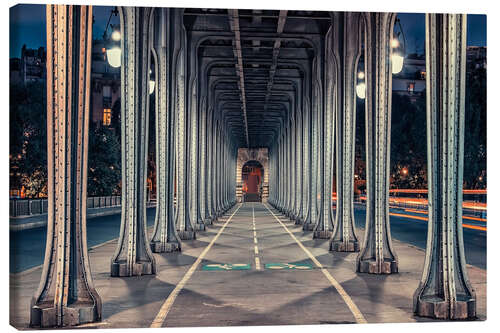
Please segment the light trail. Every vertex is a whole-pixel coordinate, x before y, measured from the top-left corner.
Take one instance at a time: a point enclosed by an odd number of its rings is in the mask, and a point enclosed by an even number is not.
[[[410,215],[397,213],[391,213],[390,211],[389,215],[392,216],[402,217],[412,219],[420,220],[424,221],[428,221],[428,217]],[[473,225],[467,224],[462,224],[463,228],[472,229],[476,230],[487,231],[487,227]]]

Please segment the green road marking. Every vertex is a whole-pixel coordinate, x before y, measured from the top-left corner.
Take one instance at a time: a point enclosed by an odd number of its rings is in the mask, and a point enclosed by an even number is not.
[[[290,270],[296,269],[301,270],[305,270],[312,269],[312,266],[308,264],[303,264],[283,263],[268,263],[264,265],[266,269],[281,270],[281,269]]]
[[[248,270],[251,268],[250,264],[207,264],[202,267],[202,270],[209,271],[219,271],[238,270]]]

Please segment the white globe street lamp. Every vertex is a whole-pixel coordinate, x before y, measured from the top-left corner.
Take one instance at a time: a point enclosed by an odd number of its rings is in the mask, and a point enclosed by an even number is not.
[[[110,49],[106,49],[106,55],[108,62],[111,67],[117,68],[121,66],[121,49],[118,47],[114,47]]]
[[[356,87],[356,91],[357,97],[361,99],[365,99],[366,95],[366,84],[363,82],[359,82]]]
[[[149,73],[150,77],[149,82],[149,93],[150,95],[154,92],[155,88],[155,80],[153,79],[151,79],[152,70],[150,69]]]
[[[365,75],[362,71],[357,74],[358,82],[356,86],[356,93],[357,97],[361,99],[365,99],[366,95],[366,85],[364,81]]]
[[[392,65],[392,74],[397,74],[401,72],[403,67],[404,59],[400,54],[396,53],[395,53],[391,55]]]

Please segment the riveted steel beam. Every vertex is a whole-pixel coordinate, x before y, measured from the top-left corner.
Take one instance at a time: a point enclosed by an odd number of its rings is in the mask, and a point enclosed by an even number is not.
[[[348,252],[359,251],[359,243],[355,233],[353,199],[353,186],[355,155],[355,117],[356,97],[355,90],[357,65],[360,53],[360,26],[362,22],[359,13],[340,13],[334,13],[333,28],[333,35],[334,45],[332,51],[336,66],[336,90],[337,102],[335,114],[336,118],[336,188],[337,196],[335,226],[330,243],[330,251]]]
[[[324,88],[324,104],[321,113],[321,134],[320,139],[322,140],[321,159],[320,181],[321,183],[321,199],[319,209],[320,216],[314,230],[313,238],[320,238],[327,239],[331,237],[333,231],[332,210],[332,171],[334,135],[335,117],[334,113],[335,109],[334,103],[335,97],[334,83],[336,71],[332,50],[334,41],[333,36],[332,26],[328,31],[325,37],[325,60],[322,66],[322,72],[324,72],[322,79],[322,83]]]
[[[173,88],[174,84],[173,66],[174,62],[174,55],[179,52],[179,45],[174,43],[173,39],[179,15],[174,9],[166,8],[157,8],[154,14],[153,52],[155,56],[156,90],[155,94],[156,154],[157,186],[157,200],[155,224],[150,246],[152,251],[157,253],[179,251],[181,250],[181,242],[177,233],[174,217],[174,181],[175,177],[174,170],[175,152],[174,137],[175,133],[174,120],[175,107],[174,103],[175,97]]]
[[[46,5],[47,23],[47,83],[48,203],[48,217],[46,251],[40,283],[31,303],[30,327],[53,327],[72,326],[101,320],[102,306],[101,300],[94,287],[91,274],[87,248],[86,225],[88,136],[91,64],[92,18],[92,6]]]
[[[321,223],[322,216],[321,212],[322,204],[323,185],[322,178],[322,166],[323,156],[322,152],[324,148],[323,141],[321,136],[322,128],[321,118],[323,113],[323,103],[322,98],[323,94],[322,79],[322,61],[324,58],[320,51],[314,57],[312,65],[312,84],[310,118],[310,167],[309,171],[310,175],[310,203],[309,218],[303,223],[303,230],[308,231],[313,231],[316,225]]]
[[[365,49],[366,109],[366,152],[367,198],[365,235],[362,249],[357,259],[357,272],[380,274],[389,274],[398,272],[397,259],[392,243],[390,231],[389,204],[390,135],[392,87],[391,44],[396,13],[364,13],[365,28]]]
[[[197,230],[205,230],[205,225],[199,213],[199,193],[200,181],[199,177],[200,173],[200,149],[199,145],[200,141],[200,109],[199,68],[199,61],[198,50],[192,46],[196,45],[197,37],[193,35],[192,31],[187,32],[186,49],[188,63],[188,76],[187,97],[186,104],[189,111],[186,115],[189,126],[186,128],[187,138],[187,158],[186,162],[187,170],[187,191],[186,195],[188,203],[189,214],[187,215],[190,220],[190,224]]]
[[[245,128],[245,132],[247,147],[250,147],[250,144],[248,134],[247,116],[246,109],[246,103],[245,86],[243,66],[243,60],[241,46],[241,40],[239,23],[238,10],[236,9],[229,9],[228,14],[231,30],[234,34],[233,49],[234,54],[237,60],[237,64],[235,65],[237,73],[239,77],[238,85],[241,93],[242,109],[244,120]]]
[[[118,7],[122,24],[122,80],[121,91],[122,101],[121,105],[122,147],[122,216],[119,240],[111,261],[111,276],[132,276],[156,273],[155,261],[149,246],[146,225],[146,203],[147,151],[149,108],[149,77],[151,54],[152,24],[152,8],[132,7]]]
[[[471,319],[476,317],[476,297],[467,275],[462,228],[462,205],[464,153],[465,88],[466,48],[466,15],[448,14],[426,14],[426,79],[427,117],[428,191],[429,209],[428,234],[425,263],[421,281],[414,295],[414,310],[416,315],[440,319]]]
[[[186,32],[183,20],[183,9],[174,8],[175,13],[176,23],[174,31],[174,39],[175,47],[178,51],[174,56],[175,62],[172,68],[174,72],[175,109],[176,139],[176,178],[177,182],[176,187],[177,191],[176,202],[176,225],[179,236],[182,240],[188,240],[196,238],[195,226],[191,223],[190,215],[191,211],[189,205],[189,171],[188,167],[189,151],[189,117],[187,113],[186,96],[187,96],[186,79],[188,75],[187,70],[187,54],[188,50]]]

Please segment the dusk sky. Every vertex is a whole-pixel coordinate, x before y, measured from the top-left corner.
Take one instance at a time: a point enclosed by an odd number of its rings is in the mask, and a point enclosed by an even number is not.
[[[20,57],[20,52],[23,44],[26,44],[28,48],[37,48],[40,46],[46,46],[45,25],[45,5],[30,5],[22,4],[10,8],[10,57]],[[407,42],[407,48],[406,53],[423,53],[425,40],[425,14],[403,13],[398,14]],[[486,46],[486,15],[468,15],[467,38],[467,45],[480,46]],[[101,38],[111,11],[113,7],[101,6],[94,6],[93,9],[94,20],[93,33],[94,38]],[[119,23],[118,17],[113,16],[111,23],[115,24]]]

